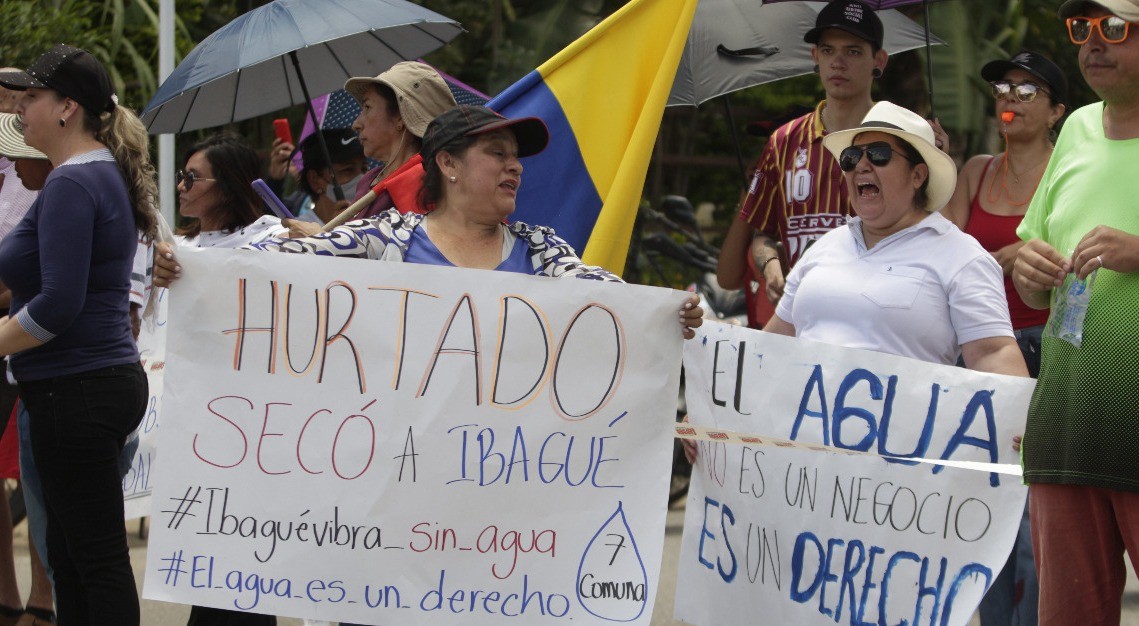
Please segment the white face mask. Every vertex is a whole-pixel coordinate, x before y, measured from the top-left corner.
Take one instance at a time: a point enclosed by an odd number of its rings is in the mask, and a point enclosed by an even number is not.
[[[356,187],[359,181],[363,178],[364,174],[362,172],[361,174],[348,181],[341,183],[341,188],[344,192],[345,198],[351,200],[354,196]],[[331,183],[326,186],[324,194],[330,200],[337,201],[335,193],[335,186]]]

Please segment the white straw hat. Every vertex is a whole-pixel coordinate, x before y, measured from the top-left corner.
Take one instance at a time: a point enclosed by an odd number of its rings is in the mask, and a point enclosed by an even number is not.
[[[10,159],[33,159],[48,160],[47,156],[41,152],[26,145],[23,135],[23,129],[19,122],[17,115],[8,113],[0,113],[0,156],[6,157]]]
[[[929,203],[926,209],[931,212],[939,210],[947,204],[955,189],[957,176],[956,166],[951,157],[935,146],[935,139],[931,125],[914,112],[887,101],[881,101],[874,105],[858,127],[828,134],[823,138],[823,145],[838,159],[842,150],[852,145],[856,135],[868,132],[880,132],[896,136],[910,144],[919,154],[930,170],[927,190]]]

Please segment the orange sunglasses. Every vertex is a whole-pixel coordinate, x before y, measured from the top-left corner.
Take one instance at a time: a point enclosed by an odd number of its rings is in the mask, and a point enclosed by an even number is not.
[[[1126,40],[1129,34],[1129,22],[1115,15],[1104,15],[1096,18],[1082,17],[1069,17],[1066,22],[1071,41],[1077,45],[1082,45],[1089,40],[1094,29],[1098,29],[1101,37],[1108,44],[1119,44]]]

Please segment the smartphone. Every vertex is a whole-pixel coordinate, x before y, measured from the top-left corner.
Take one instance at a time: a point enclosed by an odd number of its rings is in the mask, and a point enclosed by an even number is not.
[[[274,130],[277,138],[278,138],[283,142],[292,144],[293,140],[289,123],[287,119],[283,118],[280,118],[273,121]]]
[[[250,184],[253,188],[275,214],[282,219],[291,219],[296,218],[291,212],[262,179],[256,179]]]

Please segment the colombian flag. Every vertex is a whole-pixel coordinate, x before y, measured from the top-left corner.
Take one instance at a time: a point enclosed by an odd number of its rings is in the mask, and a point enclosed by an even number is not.
[[[551,226],[580,253],[586,263],[600,265],[620,275],[624,266],[632,228],[639,206],[647,169],[664,110],[698,0],[633,0],[532,72],[491,100],[487,106],[509,117],[534,116],[542,118],[550,128],[551,142],[543,153],[524,160],[523,184],[518,197],[515,219],[532,224]]]

